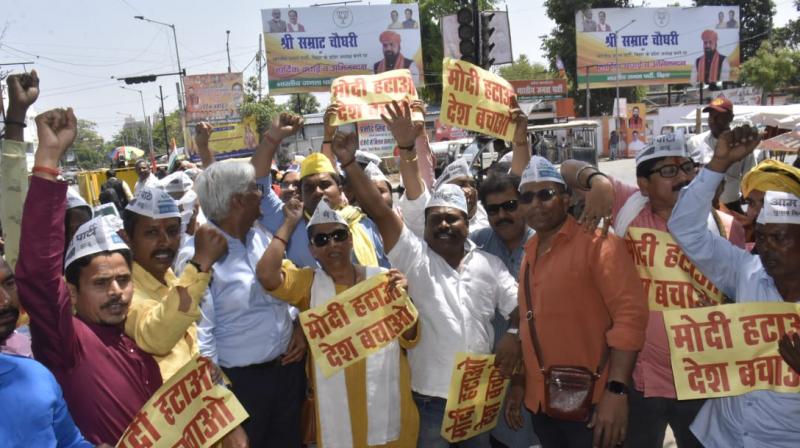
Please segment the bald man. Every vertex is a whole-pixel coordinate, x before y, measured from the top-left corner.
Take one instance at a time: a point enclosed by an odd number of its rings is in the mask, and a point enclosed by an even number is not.
[[[404,69],[410,69],[415,85],[419,86],[419,68],[413,59],[406,58],[400,53],[401,45],[401,36],[397,32],[391,31],[385,31],[379,35],[379,40],[382,46],[384,58],[374,64],[374,73],[377,74],[387,71],[406,68]]]
[[[701,34],[704,54],[696,59],[691,71],[690,83],[697,84],[701,82],[705,84],[715,83],[721,81],[728,81],[730,78],[730,67],[728,59],[717,51],[718,35],[714,30],[706,30]]]

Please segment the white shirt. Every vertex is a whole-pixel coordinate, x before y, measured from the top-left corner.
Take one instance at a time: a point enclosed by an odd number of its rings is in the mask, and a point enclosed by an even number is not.
[[[141,187],[151,187],[156,188],[161,187],[157,177],[151,173],[144,181],[140,180],[137,181],[134,187],[134,195]]]
[[[424,238],[425,222],[425,208],[430,198],[430,191],[426,188],[418,198],[410,201],[405,194],[399,200],[397,207],[401,211],[401,215],[406,226],[411,230],[413,234]],[[476,212],[469,221],[469,232],[471,233],[481,229],[490,227],[487,213],[479,202],[476,206]]]
[[[738,201],[739,197],[740,185],[742,177],[755,165],[755,157],[751,154],[741,161],[734,163],[727,171],[724,178],[725,182],[722,193],[720,197],[721,202],[725,204]],[[717,144],[717,140],[710,130],[691,137],[687,142],[687,149],[693,161],[699,164],[704,165],[710,162]]]
[[[418,309],[422,335],[417,346],[409,351],[409,360],[412,376],[412,389],[421,394],[443,398],[447,398],[456,352],[487,354],[492,352],[494,339],[493,320],[496,308],[506,320],[517,304],[517,283],[509,273],[500,259],[477,248],[471,241],[467,240],[465,253],[458,270],[454,269],[428,246],[423,239],[414,235],[410,229],[404,227],[397,243],[387,255],[392,265],[404,273],[408,277],[409,293]]]
[[[688,187],[682,190],[668,224],[670,232],[692,262],[724,293],[738,302],[779,302],[783,300],[773,280],[766,272],[759,257],[735,246],[707,228],[706,221],[716,189],[724,175],[704,168]],[[800,444],[800,394],[782,393],[762,390],[751,392],[738,396],[708,399],[691,425],[691,430],[706,448],[764,447],[795,448]]]

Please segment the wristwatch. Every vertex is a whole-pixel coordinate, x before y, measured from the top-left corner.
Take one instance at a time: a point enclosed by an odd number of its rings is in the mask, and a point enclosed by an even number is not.
[[[612,380],[607,382],[606,389],[610,392],[619,395],[628,395],[629,390],[627,385],[621,382]]]

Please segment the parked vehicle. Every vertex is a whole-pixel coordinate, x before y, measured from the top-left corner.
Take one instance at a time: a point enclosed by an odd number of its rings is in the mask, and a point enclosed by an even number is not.
[[[537,142],[537,153],[554,163],[560,163],[568,159],[575,159],[584,161],[597,166],[597,132],[599,124],[593,121],[583,120],[572,121],[572,122],[543,125],[528,126],[528,132],[533,136],[532,140]]]

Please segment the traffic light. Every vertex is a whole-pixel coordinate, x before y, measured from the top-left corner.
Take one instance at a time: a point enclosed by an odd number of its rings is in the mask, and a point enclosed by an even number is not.
[[[495,15],[495,13],[490,11],[481,12],[480,20],[481,20],[480,28],[481,34],[481,65],[483,68],[488,70],[494,62],[494,58],[491,57],[492,51],[495,46],[495,44],[491,42],[491,36],[495,33],[495,28],[491,26],[491,22]]]
[[[457,21],[459,25],[458,29],[459,43],[459,49],[461,53],[461,59],[470,63],[477,64],[477,46],[476,42],[477,34],[475,27],[472,8],[467,4],[463,4],[457,12]]]
[[[156,81],[157,75],[147,75],[145,76],[131,77],[123,78],[123,80],[127,85],[134,84],[152,82]]]

